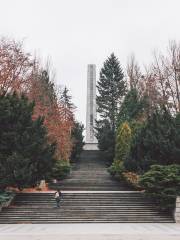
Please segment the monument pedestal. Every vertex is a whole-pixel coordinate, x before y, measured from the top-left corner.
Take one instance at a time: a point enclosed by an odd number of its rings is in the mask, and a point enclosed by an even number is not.
[[[84,147],[82,148],[85,150],[100,150],[98,148],[98,144],[96,143],[85,143]]]

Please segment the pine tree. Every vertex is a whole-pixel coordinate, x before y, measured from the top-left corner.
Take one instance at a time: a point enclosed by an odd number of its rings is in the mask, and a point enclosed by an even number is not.
[[[72,108],[72,111],[75,107],[73,103],[72,102],[72,97],[69,93],[69,89],[65,86],[63,90],[61,95],[61,99],[65,107],[71,110]]]
[[[97,137],[99,144],[99,149],[105,152],[105,155],[108,160],[112,161],[114,157],[115,143],[115,134],[117,127],[117,119],[121,102],[126,92],[126,84],[124,79],[124,75],[119,62],[113,52],[104,63],[104,65],[100,72],[100,78],[97,84],[98,93],[97,98],[97,111],[99,114],[101,119],[97,123],[97,127],[96,129],[97,133]]]
[[[53,82],[50,79],[49,74],[47,70],[43,70],[41,73],[41,75],[39,77],[39,81],[40,83],[43,96],[40,97],[43,97],[41,98],[46,97],[47,100],[48,98],[49,104],[49,105],[53,103],[56,99],[55,87]],[[47,103],[48,105],[48,102]]]
[[[46,178],[50,171],[52,167],[55,148],[54,144],[49,145],[47,142],[47,134],[46,129],[43,124],[43,118],[40,117],[33,121],[32,117],[34,106],[34,102],[28,102],[28,99],[24,96],[19,96],[15,93],[12,95],[9,94],[0,96],[0,185],[4,187],[8,185],[18,187],[20,190],[24,187],[31,186],[37,183],[37,181]]]
[[[73,111],[76,107],[75,106],[72,102],[72,97],[69,93],[69,91],[67,87],[65,86],[62,92],[61,96],[60,100],[61,98],[61,103],[63,104],[64,110],[64,114],[63,112],[65,120],[72,119],[73,119]]]
[[[110,125],[109,121],[105,119],[106,120],[103,120],[97,121],[96,134],[96,136],[98,140],[98,146],[99,148],[102,152],[102,157],[104,160],[105,158],[109,165],[110,163],[111,165],[113,158],[114,160],[114,153],[115,139],[114,134]]]
[[[100,72],[100,78],[97,84],[97,87],[99,94],[97,97],[97,110],[99,113],[101,118],[104,119],[108,119],[112,128],[113,132],[115,132],[117,120],[119,109],[122,99],[124,96],[126,92],[126,84],[124,79],[124,75],[123,73],[119,62],[115,55],[112,53],[110,57],[106,60],[103,67]]]

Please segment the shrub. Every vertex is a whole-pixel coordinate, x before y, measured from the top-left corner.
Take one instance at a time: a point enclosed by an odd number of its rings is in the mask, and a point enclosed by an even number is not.
[[[15,193],[5,192],[0,192],[0,205],[5,202],[9,201],[10,199],[14,194]]]
[[[118,178],[118,179],[122,179],[123,177],[123,173],[125,170],[124,166],[122,161],[121,161],[115,160],[117,161],[114,161],[110,167],[109,166],[108,170],[112,176],[114,176]]]
[[[141,189],[140,184],[139,186],[139,182],[140,176],[133,172],[124,172],[123,175],[124,179],[128,185],[134,187],[136,189]]]
[[[160,204],[161,208],[168,209],[173,209],[175,205],[176,196],[180,194],[180,165],[177,165],[173,164],[175,165],[163,166],[159,165],[155,165],[151,166],[150,170],[140,177],[140,181],[139,182],[141,187],[145,189],[146,193],[150,196],[155,198]]]
[[[64,179],[70,172],[70,165],[68,161],[62,160],[57,160],[52,170],[52,177],[58,180]]]

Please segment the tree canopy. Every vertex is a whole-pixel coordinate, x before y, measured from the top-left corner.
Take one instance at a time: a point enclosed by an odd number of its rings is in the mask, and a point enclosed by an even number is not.
[[[35,120],[32,119],[33,112],[34,106],[34,102],[29,102],[27,98],[23,95],[19,97],[15,92],[14,94],[0,95],[0,180],[1,186],[8,186],[8,185],[17,187],[21,189],[22,187],[32,186],[38,182],[36,181],[46,178],[51,170],[53,164],[53,160],[55,148],[55,144],[48,144],[47,135],[47,131],[43,123],[43,118],[39,117]]]

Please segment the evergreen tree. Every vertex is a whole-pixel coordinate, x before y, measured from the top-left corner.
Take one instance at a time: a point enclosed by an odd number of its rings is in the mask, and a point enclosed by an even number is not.
[[[118,117],[118,125],[119,125],[125,121],[132,122],[130,121],[141,120],[144,118],[146,118],[146,111],[148,107],[148,100],[146,96],[144,96],[140,98],[136,89],[134,88],[132,88],[126,95],[120,109]]]
[[[102,152],[102,157],[104,160],[105,158],[108,163],[108,165],[111,164],[111,163],[114,158],[114,153],[115,139],[114,134],[110,125],[109,121],[107,120],[100,120],[102,121],[97,121],[96,134],[96,136],[98,140],[98,146],[99,148]]]
[[[124,122],[123,124],[119,126],[117,133],[116,143],[115,154],[115,160],[123,162],[126,159],[127,155],[129,152],[131,140],[131,128],[129,126],[128,122]]]
[[[115,176],[119,175],[119,179],[123,178],[123,173],[125,170],[124,166],[124,162],[129,152],[131,141],[132,136],[131,133],[131,129],[128,123],[129,122],[124,122],[124,123],[120,125],[117,131],[116,143],[115,150],[115,156],[114,160],[112,164],[108,169],[111,174]]]
[[[50,79],[48,71],[45,70],[44,69],[36,79],[35,81],[38,81],[39,87],[39,99],[38,99],[43,105],[47,107],[51,107],[51,105],[55,102],[57,97],[56,96],[55,88],[54,84]]]
[[[161,110],[156,110],[147,120],[144,124],[135,135],[133,139],[129,155],[125,162],[125,167],[129,170],[137,171],[141,173],[147,171],[151,165],[156,164],[163,165],[176,164],[180,163],[179,159],[180,153],[180,141],[178,120],[178,116],[175,118],[165,109]]]
[[[38,180],[45,179],[51,170],[53,162],[53,157],[55,149],[55,144],[49,145],[47,142],[47,133],[45,128],[43,124],[43,119],[40,117],[33,121],[32,118],[34,103],[28,101],[28,99],[24,96],[19,96],[15,93],[12,95],[9,94],[0,96],[0,184],[2,188],[9,185],[17,187],[20,189],[36,184]]]
[[[50,79],[48,71],[44,70],[43,70],[41,74],[40,81],[41,79],[42,86],[44,89],[44,91],[48,96],[52,103],[56,98],[55,87],[53,82]]]
[[[100,72],[100,78],[97,84],[97,87],[99,95],[97,97],[97,112],[99,112],[101,118],[104,119],[108,119],[109,122],[113,132],[115,132],[118,114],[120,105],[123,98],[126,92],[126,84],[124,79],[124,75],[121,68],[120,64],[113,52],[110,57],[106,60],[103,67]]]
[[[73,146],[71,154],[71,161],[76,161],[79,157],[83,149],[84,144],[83,139],[84,138],[83,135],[84,125],[78,122],[75,122],[75,125],[72,131],[72,138]]]
[[[61,103],[63,104],[64,110],[64,115],[65,119],[73,119],[73,111],[76,107],[75,106],[72,102],[72,97],[69,93],[69,91],[67,87],[65,86],[61,94]]]
[[[64,105],[64,107],[70,110],[74,110],[75,108],[74,104],[72,102],[72,97],[69,93],[69,89],[65,86],[62,92],[61,96],[61,100]]]
[[[97,137],[99,144],[100,150],[105,151],[107,156],[112,159],[114,158],[115,140],[115,133],[117,126],[117,119],[121,102],[126,92],[126,84],[124,79],[124,75],[121,68],[120,64],[113,52],[104,63],[104,65],[100,72],[100,78],[97,84],[98,93],[97,98],[97,112],[99,113],[101,120],[97,124]]]

